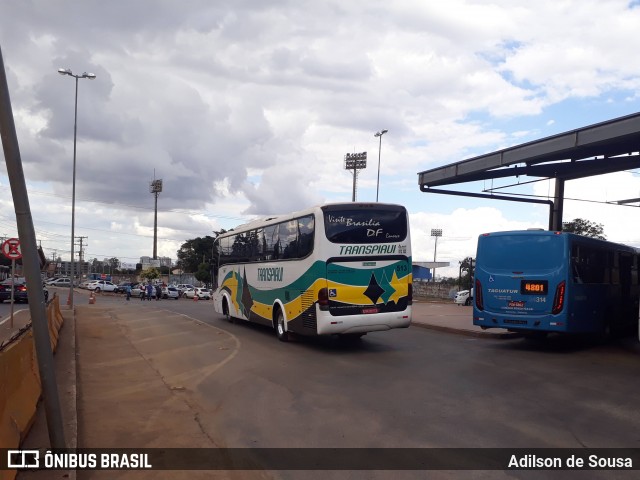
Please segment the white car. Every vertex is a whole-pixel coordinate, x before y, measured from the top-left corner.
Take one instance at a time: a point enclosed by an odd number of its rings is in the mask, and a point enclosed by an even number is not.
[[[210,290],[209,290],[205,288],[196,288],[195,291],[195,295],[197,295],[199,299],[202,299],[209,300],[212,298]]]
[[[194,287],[191,287],[187,288],[183,289],[185,290],[181,290],[181,296],[185,297],[186,298],[193,299],[195,295],[196,291],[196,288]]]
[[[116,292],[119,290],[118,286],[113,283],[109,281],[103,280],[97,280],[90,283],[87,287],[88,290],[91,290],[97,293],[101,292]]]
[[[181,296],[184,295],[184,292],[190,289],[194,289],[195,288],[194,285],[188,284],[178,284],[176,286],[179,291]],[[190,297],[193,298],[193,297],[194,296]]]
[[[164,299],[174,298],[174,299],[178,300],[180,296],[180,293],[176,286],[169,286],[167,287],[163,287],[162,291],[162,295]]]
[[[464,290],[457,292],[454,298],[454,303],[458,305],[467,305],[465,306],[471,305],[471,304],[473,297],[473,290],[472,288],[471,292],[468,290]]]
[[[62,278],[57,278],[46,282],[46,285],[50,286],[69,287],[71,286],[71,282],[70,278],[60,277]]]
[[[212,298],[209,290],[204,288],[192,287],[194,288],[189,288],[185,290],[181,295],[187,298],[194,299],[197,295],[198,299],[210,300]]]

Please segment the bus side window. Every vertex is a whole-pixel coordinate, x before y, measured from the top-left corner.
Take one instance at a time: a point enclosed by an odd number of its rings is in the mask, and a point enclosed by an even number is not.
[[[263,260],[263,242],[261,241],[262,235],[262,229],[256,229],[249,232],[249,261],[255,262]]]
[[[580,257],[579,252],[579,248],[576,244],[572,246],[571,261],[571,267],[573,278],[574,283],[581,284],[583,283],[583,279],[581,274]]]
[[[297,248],[297,220],[293,220],[280,224],[279,239],[282,250],[282,259],[297,258],[298,255]]]
[[[308,216],[298,219],[298,257],[303,258],[310,254],[313,250],[314,228],[314,216]]]
[[[271,225],[264,228],[264,241],[266,246],[264,250],[264,257],[266,261],[275,260],[279,258],[278,236],[278,224],[274,225]]]

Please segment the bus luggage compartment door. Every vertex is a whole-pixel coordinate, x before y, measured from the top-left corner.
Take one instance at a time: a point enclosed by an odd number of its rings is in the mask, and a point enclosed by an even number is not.
[[[357,315],[404,311],[409,304],[409,287],[412,280],[410,260],[405,257],[379,260],[362,259],[345,261],[340,259],[327,262],[327,281],[330,313],[334,316]]]

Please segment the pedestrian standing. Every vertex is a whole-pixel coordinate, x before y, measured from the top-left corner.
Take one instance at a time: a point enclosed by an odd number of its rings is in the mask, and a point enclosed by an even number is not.
[[[153,295],[153,285],[150,283],[148,283],[146,288],[147,294],[147,300],[150,301]]]
[[[158,301],[161,299],[162,293],[162,288],[160,284],[155,285],[156,301]]]
[[[125,290],[126,288],[126,300],[129,301],[130,301],[131,295],[131,285],[126,285]]]

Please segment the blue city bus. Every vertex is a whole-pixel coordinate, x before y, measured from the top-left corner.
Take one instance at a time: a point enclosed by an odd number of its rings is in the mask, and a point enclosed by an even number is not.
[[[472,323],[483,328],[501,328],[531,336],[543,336],[549,333],[617,335],[638,328],[639,297],[638,272],[638,251],[632,247],[569,233],[538,230],[525,230],[481,234],[478,240],[475,276],[475,294]]]

